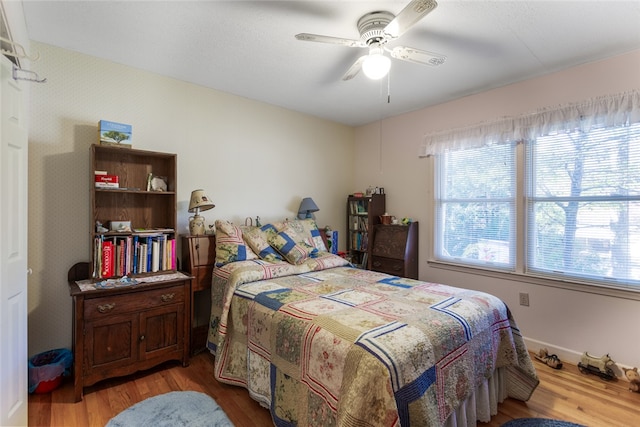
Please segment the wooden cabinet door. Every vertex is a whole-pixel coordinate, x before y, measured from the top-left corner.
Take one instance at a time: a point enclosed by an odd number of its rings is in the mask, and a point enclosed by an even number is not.
[[[132,365],[138,360],[138,341],[139,333],[137,312],[127,314],[113,315],[91,321],[85,322],[85,361],[84,365],[85,385],[90,385],[106,377],[105,372],[115,373]]]
[[[139,348],[140,360],[167,357],[172,353],[181,354],[184,348],[184,304],[173,304],[143,311],[140,315],[140,327]]]

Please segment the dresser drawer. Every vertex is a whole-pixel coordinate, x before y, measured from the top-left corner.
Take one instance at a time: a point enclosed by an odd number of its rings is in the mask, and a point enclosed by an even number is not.
[[[404,276],[404,270],[405,266],[404,264],[404,260],[373,256],[372,258],[371,269],[375,271],[381,272],[398,276]]]
[[[177,303],[183,303],[186,299],[183,285],[164,288],[141,292],[133,292],[121,295],[107,296],[96,298],[89,298],[85,299],[84,310],[84,316],[85,320],[95,319],[116,314],[131,313],[129,312],[140,311],[150,308]]]

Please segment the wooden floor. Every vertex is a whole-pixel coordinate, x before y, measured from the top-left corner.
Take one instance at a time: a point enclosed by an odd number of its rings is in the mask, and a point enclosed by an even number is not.
[[[78,403],[73,403],[73,387],[69,380],[60,387],[49,394],[29,395],[29,426],[97,426],[102,427],[114,416],[126,408],[149,397],[172,391],[191,390],[205,393],[214,398],[237,427],[273,426],[269,412],[251,399],[245,389],[218,383],[212,375],[213,360],[210,354],[203,352],[192,358],[189,367],[185,368],[178,364],[169,364],[121,379],[107,380],[86,389],[84,399]],[[509,399],[498,406],[499,412],[489,423],[478,423],[480,427],[498,426],[514,418],[533,417],[561,419],[593,427],[627,427],[640,425],[640,394],[630,392],[625,381],[606,382],[597,377],[579,373],[576,366],[565,363],[563,370],[555,370],[534,359],[535,364],[541,383],[527,403]]]

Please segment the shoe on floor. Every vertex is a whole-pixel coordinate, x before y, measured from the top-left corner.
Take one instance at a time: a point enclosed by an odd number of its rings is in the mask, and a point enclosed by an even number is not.
[[[557,355],[553,354],[549,355],[547,348],[541,348],[535,358],[540,361],[544,363],[550,367],[554,369],[561,369],[563,365]]]

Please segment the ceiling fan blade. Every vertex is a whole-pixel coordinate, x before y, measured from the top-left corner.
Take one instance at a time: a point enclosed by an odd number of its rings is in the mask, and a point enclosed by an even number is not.
[[[392,49],[385,49],[390,52],[391,57],[398,59],[423,65],[434,66],[442,65],[446,61],[446,56],[440,54],[403,46],[399,46]]]
[[[343,81],[347,81],[352,79],[353,78],[358,74],[362,67],[362,65],[364,61],[367,57],[369,55],[364,55],[360,57],[359,57],[343,76],[342,79]]]
[[[360,40],[347,39],[343,38],[328,36],[305,33],[302,33],[295,35],[296,39],[304,41],[309,41],[336,44],[351,47],[366,47],[366,43],[365,43]]]
[[[395,38],[399,37],[430,12],[437,7],[437,2],[434,0],[413,0],[384,28],[384,34],[391,38]]]

